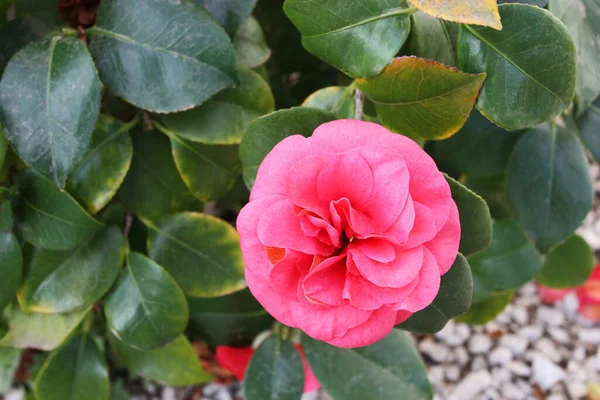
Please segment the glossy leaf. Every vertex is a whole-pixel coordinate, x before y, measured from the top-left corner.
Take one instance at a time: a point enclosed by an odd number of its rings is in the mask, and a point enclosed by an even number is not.
[[[577,74],[576,91],[577,113],[581,115],[592,102],[600,93],[600,58],[600,3],[596,0],[550,0],[548,10],[558,17],[566,26],[574,41],[577,52]]]
[[[59,4],[60,0],[15,0],[14,5],[17,16],[32,16],[44,21],[44,23],[51,27],[57,27],[65,24],[65,23],[59,13]]]
[[[0,232],[9,232],[12,230],[13,222],[13,218],[12,209],[9,201],[0,201]]]
[[[187,333],[192,337],[202,340],[213,346],[227,345],[234,346],[249,346],[258,334],[269,329],[273,324],[273,319],[254,298],[249,290],[245,289],[229,295],[212,298],[188,298],[190,313],[190,320]]]
[[[243,166],[243,176],[248,189],[253,186],[259,166],[267,154],[283,139],[294,134],[300,134],[308,138],[319,125],[336,119],[334,115],[328,112],[316,109],[300,107],[278,111],[257,119],[252,122],[246,131],[241,141],[239,153]]]
[[[4,131],[0,125],[0,168],[4,167],[4,163],[6,155],[8,148],[8,144],[4,135]]]
[[[486,74],[465,74],[455,69],[433,61],[414,57],[402,57],[396,59],[377,76],[366,80],[357,80],[357,85],[374,104],[381,123],[395,132],[417,139],[439,140],[452,136],[465,124],[473,107],[482,84],[485,79]]]
[[[306,107],[310,107],[328,111],[342,119],[354,119],[355,117],[354,87],[352,86],[345,87],[337,86],[332,86],[318,90],[305,99],[301,106]]]
[[[476,193],[484,199],[490,210],[490,213],[493,219],[499,220],[513,217],[513,212],[510,206],[506,191],[506,180],[504,175],[500,175],[492,177],[477,179],[467,179],[467,187]]]
[[[95,400],[106,400],[110,393],[110,385],[108,369],[101,350],[92,338],[88,336],[77,336],[69,341],[66,345],[56,350],[45,359],[33,381],[33,388],[35,396],[39,399],[48,400],[78,399]]]
[[[186,294],[195,297],[214,297],[232,293],[245,287],[244,272],[244,266],[239,245],[239,237],[235,229],[225,222],[214,217],[203,214],[193,213],[180,213],[167,216],[155,221],[144,221],[149,229],[148,248],[149,256],[167,270],[175,279]]]
[[[77,310],[69,313],[61,314],[26,313],[17,306],[13,306],[9,321],[9,331],[0,341],[0,346],[5,346],[17,348],[29,348],[47,351],[53,350],[61,345],[69,335],[70,336],[91,309],[91,307],[83,310]]]
[[[310,338],[306,335],[302,335],[302,346],[311,369],[317,379],[332,397],[336,399],[353,400],[378,399],[384,392],[386,398],[395,399],[411,400],[432,399],[432,391],[427,378],[425,366],[408,335],[398,330],[394,330],[384,338],[371,346],[349,349],[338,348]]]
[[[147,379],[174,386],[184,386],[200,384],[214,379],[204,371],[194,349],[185,336],[179,336],[176,340],[165,346],[155,350],[140,350],[127,346],[110,333],[108,338],[112,348],[119,358],[133,373],[138,374]]]
[[[269,85],[256,73],[247,69],[240,69],[240,85],[232,89],[225,89],[202,105],[191,110],[183,112],[164,116],[161,120],[167,128],[183,138],[192,141],[210,144],[239,144],[244,132],[252,120],[260,116],[274,111],[274,100]]]
[[[59,188],[63,187],[76,159],[87,149],[100,107],[100,83],[92,60],[84,44],[78,38],[55,36],[28,45],[14,56],[6,67],[0,82],[0,122],[3,126],[6,137],[19,156],[33,168],[52,180]],[[77,76],[76,80],[71,78]]]
[[[290,342],[283,340],[277,335],[271,335],[262,342],[252,357],[244,375],[243,390],[246,400],[297,400],[302,397],[304,382],[304,372],[301,358],[297,350]]]
[[[89,148],[84,155],[82,160],[77,163],[67,182],[67,191],[85,207],[90,214],[95,214],[105,207],[114,196],[125,177],[130,166],[133,153],[133,150],[130,137],[128,133],[129,126],[109,116],[101,115],[94,130]]]
[[[432,0],[409,0],[413,5],[428,14],[437,18],[467,24],[473,24],[487,26],[500,30],[503,28],[496,0],[452,0],[448,1]]]
[[[473,290],[473,281],[470,267],[468,262],[462,254],[458,254],[457,258],[449,271],[442,277],[440,289],[433,303],[424,309],[412,315],[408,320],[397,326],[400,329],[420,333],[432,334],[442,330],[449,320],[467,312],[471,305]]]
[[[256,4],[257,0],[195,0],[207,10],[210,14],[227,32],[230,36],[234,36],[242,24],[250,15],[253,9]]]
[[[19,366],[21,358],[21,349],[17,349],[8,347],[0,347],[0,395],[4,394],[12,388],[13,382],[13,378]]]
[[[23,272],[23,263],[21,249],[17,240],[13,234],[9,232],[0,231],[0,276],[2,277],[0,280],[0,311],[4,309],[7,305],[11,303],[20,284]]]
[[[449,66],[456,67],[458,64],[458,56],[456,52],[456,46],[458,35],[459,25],[454,23],[433,17],[420,11],[412,15],[412,31],[410,45],[411,54],[423,58],[430,59]]]
[[[572,235],[566,241],[552,249],[547,256],[540,272],[536,277],[536,281],[545,286],[555,288],[573,288],[583,285],[591,274],[595,264],[593,251],[583,238],[577,235]]]
[[[309,2],[302,0],[285,0],[284,9],[286,14],[302,34],[302,43],[306,50],[350,76],[366,78],[376,75],[388,64],[399,51],[409,35],[410,27],[410,14],[413,10],[409,8],[401,7],[397,0],[371,0],[367,8],[362,0],[324,0],[317,2]]]
[[[542,125],[522,136],[515,147],[507,169],[507,189],[509,199],[519,222],[539,249],[546,250],[564,240],[576,230],[592,207],[593,188],[589,174],[587,161],[583,147],[575,134],[554,125]]]
[[[565,26],[555,17],[547,11],[540,8],[517,4],[506,4],[499,7],[504,26],[501,32],[489,28],[466,25],[461,26],[458,44],[459,64],[461,70],[474,73],[486,72],[488,76],[479,96],[477,105],[482,114],[498,125],[508,130],[514,130],[532,127],[552,119],[564,111],[570,105],[574,95],[576,75],[576,57],[575,46]],[[531,29],[523,27],[536,27]]]
[[[134,152],[130,169],[118,193],[120,198],[137,214],[146,218],[154,218],[180,211],[188,210],[195,211],[202,210],[202,203],[189,192],[178,172],[169,150],[170,144],[168,138],[156,131],[134,131],[131,135]]]
[[[126,344],[137,348],[146,349],[156,348],[175,340],[184,330],[188,322],[188,306],[184,295],[173,278],[159,265],[139,253],[129,253],[126,266],[117,285],[104,302],[104,307],[107,323],[113,334]]]
[[[510,291],[494,292],[490,293],[488,297],[476,300],[474,299],[470,309],[467,313],[457,318],[456,321],[474,325],[481,325],[493,320],[498,315],[511,303],[514,296],[514,291],[508,290]]]
[[[588,148],[596,161],[600,160],[600,136],[598,132],[600,129],[600,97],[591,105],[590,105],[586,113],[581,118],[576,121],[582,138]]]
[[[539,7],[544,7],[548,4],[548,0],[498,0],[498,4],[511,3],[520,3],[524,4],[535,5]]]
[[[212,19],[201,6],[190,0],[173,1],[153,0],[134,2],[127,0],[104,0],[99,7],[95,26],[87,31],[90,42],[90,49],[103,83],[118,96],[141,108],[157,112],[170,112],[181,111],[201,104],[220,90],[237,85],[238,78],[234,50],[226,33]]]
[[[542,258],[538,252],[515,221],[511,220],[494,222],[493,240],[488,249],[482,253],[469,258],[469,263],[473,272],[485,287],[491,290],[505,290],[518,288],[533,278],[540,270],[542,266]]]
[[[26,257],[26,271],[24,283],[18,294],[19,302],[24,310],[29,312],[52,313],[62,313],[87,307],[91,305],[108,291],[115,281],[123,262],[126,247],[123,235],[117,227],[111,226],[100,231],[95,235],[90,237],[76,248],[64,251],[47,250],[38,248],[29,248],[25,251]]]
[[[41,38],[50,32],[50,28],[36,18],[28,17],[16,18],[0,28],[0,73],[1,73],[13,55],[28,44]]]
[[[489,208],[482,198],[450,177],[446,176],[448,182],[452,193],[452,197],[458,207],[460,219],[461,231],[460,246],[459,251],[467,257],[484,250],[489,246],[492,240],[492,222]]]
[[[20,231],[25,240],[38,247],[55,250],[64,250],[72,248],[99,229],[102,225],[88,214],[72,197],[65,192],[61,191],[50,181],[38,173],[30,169],[19,171],[17,176],[18,194],[15,211]]]
[[[250,16],[240,27],[233,40],[233,44],[238,64],[248,68],[255,68],[264,64],[270,57],[272,52],[266,43],[264,34],[258,22],[254,17]]]
[[[480,179],[500,175],[504,173],[510,155],[522,132],[508,132],[495,125],[474,109],[466,123],[458,133],[446,140],[435,142],[433,154],[436,161],[443,170],[455,170],[466,175],[471,179]]]

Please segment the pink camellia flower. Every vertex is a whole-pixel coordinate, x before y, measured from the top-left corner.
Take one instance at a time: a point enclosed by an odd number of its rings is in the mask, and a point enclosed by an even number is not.
[[[594,321],[600,321],[600,265],[597,265],[594,270],[584,285],[576,289],[577,296],[579,300],[579,312],[588,319]]]
[[[570,293],[573,289],[557,289],[546,287],[542,285],[537,284],[538,293],[543,303],[549,304],[553,304],[562,300],[566,295]]]
[[[385,337],[395,325],[432,303],[439,289],[441,276],[449,270],[458,252],[460,233],[459,215],[448,184],[434,162],[415,142],[373,123],[348,120],[338,120],[319,126],[310,138],[297,135],[288,137],[275,146],[261,164],[249,202],[240,213],[237,222],[246,269],[245,274],[251,292],[274,317],[286,325],[299,328],[312,337],[340,347],[356,347],[369,345]]]

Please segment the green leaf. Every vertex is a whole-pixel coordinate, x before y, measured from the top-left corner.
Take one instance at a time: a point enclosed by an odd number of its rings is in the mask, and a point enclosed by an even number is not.
[[[61,345],[73,332],[91,309],[91,307],[83,310],[78,310],[64,314],[51,314],[29,313],[24,312],[17,306],[13,306],[12,313],[9,320],[9,331],[0,341],[0,346],[5,346],[17,348],[29,348],[47,351],[53,350]]]
[[[576,91],[577,114],[581,115],[600,93],[600,71],[598,67],[600,63],[600,3],[596,0],[549,0],[549,11],[558,17],[566,26],[575,43],[577,54],[577,72]]]
[[[438,141],[433,144],[433,154],[438,165],[444,170],[455,170],[466,175],[471,179],[480,179],[500,175],[504,173],[510,155],[522,132],[508,132],[495,125],[474,109],[466,123],[458,133],[446,140]]]
[[[175,279],[186,295],[197,297],[216,297],[235,292],[245,287],[244,272],[244,265],[241,253],[238,234],[234,228],[225,222],[209,215],[194,213],[180,213],[167,216],[155,221],[144,221],[149,229],[148,248],[149,256],[167,270]]]
[[[67,193],[58,189],[54,184],[40,174],[30,169],[24,169],[17,174],[18,195],[16,201],[15,212],[19,229],[25,240],[39,247],[55,250],[63,250],[70,249],[101,228],[101,224],[92,217]]]
[[[8,149],[8,145],[6,139],[4,135],[4,131],[0,125],[0,168],[4,167],[4,163],[6,155]]]
[[[590,105],[586,113],[582,115],[583,116],[576,121],[582,138],[592,155],[596,161],[600,160],[600,135],[597,134],[600,129],[600,97],[591,105]]]
[[[486,74],[466,74],[455,69],[433,61],[414,57],[401,57],[394,60],[392,64],[386,67],[380,75],[366,80],[357,80],[357,85],[374,104],[381,123],[393,131],[415,139],[424,139],[437,140],[450,137],[464,125],[475,103],[477,96],[485,78]]]
[[[254,17],[250,16],[240,27],[233,39],[233,44],[238,64],[245,67],[251,68],[255,68],[262,65],[267,62],[271,55],[271,49],[267,46],[263,32],[258,22]]]
[[[110,400],[130,400],[130,395],[127,389],[123,380],[118,380],[111,382],[111,389]]]
[[[572,235],[565,241],[551,250],[548,254],[540,272],[535,278],[537,282],[545,286],[555,288],[574,288],[583,285],[591,274],[595,264],[594,255],[593,251],[584,239],[577,235]]]
[[[461,25],[458,44],[459,63],[461,70],[468,72],[487,72],[488,76],[479,96],[477,105],[482,114],[498,125],[508,130],[529,128],[550,120],[562,113],[570,105],[574,95],[576,76],[576,57],[575,46],[565,26],[549,12],[537,7],[515,4],[506,4],[499,7],[504,26],[501,32],[489,28],[466,25]]]
[[[302,397],[304,382],[304,371],[301,358],[298,352],[290,342],[283,340],[277,335],[271,335],[262,342],[252,357],[245,373],[243,390],[246,400],[297,400]]]
[[[482,198],[452,178],[445,176],[452,192],[452,197],[458,207],[460,219],[461,231],[460,247],[459,251],[467,257],[484,250],[489,246],[492,240],[492,222],[490,212],[488,206]]]
[[[504,175],[499,175],[493,177],[477,179],[467,179],[467,187],[479,195],[484,199],[490,210],[490,213],[493,219],[499,220],[514,217],[509,202],[506,191],[506,180]]]
[[[12,56],[26,45],[41,38],[50,32],[50,28],[38,19],[30,17],[23,17],[14,19],[3,26],[0,21],[0,45],[0,73],[2,72]]]
[[[355,118],[354,86],[352,85],[347,87],[333,86],[323,88],[313,93],[303,101],[302,107],[310,107],[327,111],[342,119],[351,119]]]
[[[141,108],[157,112],[170,112],[181,111],[201,104],[220,90],[237,85],[238,78],[234,50],[227,35],[199,5],[190,0],[172,1],[150,0],[140,3],[127,0],[103,0],[99,8],[95,26],[87,30],[90,41],[90,49],[103,83],[118,96]]]
[[[302,0],[285,0],[284,9],[286,14],[302,34],[302,43],[306,50],[350,76],[366,78],[376,75],[388,64],[399,51],[409,35],[410,29],[410,14],[415,9],[400,7],[398,0],[371,0],[367,7],[362,0],[324,0],[317,2],[310,2]]]
[[[90,147],[84,155],[82,160],[77,163],[67,182],[66,188],[68,192],[84,206],[91,214],[95,214],[107,205],[109,201],[113,198],[124,179],[130,166],[133,153],[132,143],[128,131],[132,124],[125,125],[119,121],[109,116],[101,115],[92,136]],[[138,121],[134,120],[133,125]]]
[[[100,83],[92,60],[84,44],[78,38],[56,36],[32,43],[18,52],[7,65],[0,83],[0,122],[3,126],[6,137],[20,158],[36,170],[52,180],[59,188],[63,187],[76,159],[87,149],[100,107]],[[68,79],[75,75],[77,79]]]
[[[468,24],[473,24],[487,26],[500,30],[503,28],[500,17],[496,0],[471,0],[451,1],[429,0],[409,0],[411,4],[432,16],[446,20]]]
[[[243,176],[248,189],[253,186],[259,166],[268,153],[283,139],[294,134],[300,134],[306,137],[310,136],[316,128],[322,124],[336,119],[334,115],[328,112],[316,109],[302,107],[276,111],[263,117],[258,118],[252,122],[246,131],[241,141],[239,153],[243,166]]]
[[[212,298],[188,298],[190,313],[190,320],[187,333],[192,337],[202,340],[213,346],[227,345],[234,346],[249,346],[256,336],[271,327],[273,323],[273,319],[254,298],[247,288],[229,295]]]
[[[106,400],[110,393],[110,385],[108,369],[101,350],[92,338],[88,336],[78,336],[70,340],[67,344],[51,353],[42,364],[33,382],[34,395],[41,400],[61,400],[65,399],[82,400]]]
[[[161,383],[176,386],[183,386],[194,385],[210,381],[214,379],[204,371],[196,354],[192,346],[184,336],[179,336],[176,340],[161,348],[154,350],[147,351],[135,349],[124,344],[111,334],[109,334],[108,338],[112,348],[119,358],[133,373],[138,374],[145,378],[157,381]]]
[[[162,121],[167,128],[183,138],[192,141],[210,144],[239,144],[243,134],[252,120],[260,116],[274,111],[274,99],[269,86],[257,73],[245,68],[240,70],[240,85],[232,89],[225,89],[202,105],[189,111],[162,116]]]
[[[185,296],[173,278],[159,265],[139,253],[129,253],[127,260],[127,265],[117,285],[104,302],[104,309],[108,326],[117,337],[127,345],[143,349],[150,349],[162,346],[176,339],[184,330],[188,322],[189,313]]]
[[[310,338],[306,335],[302,335],[302,346],[311,369],[320,383],[334,399],[354,400],[379,399],[385,392],[385,398],[393,399],[412,400],[431,399],[433,395],[426,373],[425,366],[408,335],[400,330],[393,330],[390,334],[375,344],[365,347],[350,349],[338,348]]]
[[[455,319],[459,322],[475,325],[482,325],[492,320],[504,310],[507,305],[511,303],[514,296],[515,290],[510,290],[512,291],[494,292],[490,293],[488,297],[476,300],[474,299],[470,310],[465,314]]]
[[[0,201],[0,232],[9,232],[12,230],[13,222],[13,218],[12,209],[9,201]]]
[[[220,25],[224,27],[228,34],[233,37],[243,23],[250,15],[258,0],[196,0],[199,4],[203,6]]]
[[[519,222],[540,250],[546,250],[564,240],[576,230],[592,207],[593,188],[588,169],[588,164],[584,150],[576,135],[555,125],[550,126],[546,124],[529,131],[521,137],[514,150],[507,169],[507,189],[509,199]]]
[[[7,305],[11,303],[20,284],[23,272],[23,262],[21,249],[17,240],[12,233],[0,231],[0,276],[2,277],[0,280],[0,311],[2,311]]]
[[[112,226],[103,229],[73,249],[60,251],[48,250],[37,248],[29,248],[25,251],[26,267],[25,281],[18,294],[19,303],[24,310],[29,312],[50,313],[62,313],[90,306],[107,292],[115,281],[123,263],[126,247],[123,235],[117,227]]]
[[[520,3],[524,4],[535,5],[539,7],[544,7],[548,4],[548,0],[498,0],[498,4],[511,3]]]
[[[59,4],[60,0],[15,0],[14,7],[15,7],[16,15],[20,17],[27,16],[32,16],[38,18],[50,27],[55,28],[65,24],[59,12]]]
[[[21,349],[17,349],[8,347],[0,347],[0,395],[4,394],[12,388],[14,374],[15,374],[19,366],[21,357]]]
[[[511,220],[494,222],[493,240],[488,249],[482,253],[469,258],[469,263],[473,272],[486,287],[492,290],[505,290],[518,288],[533,278],[540,270],[542,266],[542,258],[538,252],[515,221]]]
[[[412,15],[412,31],[410,45],[411,54],[423,58],[430,59],[449,66],[456,67],[458,64],[458,56],[456,50],[459,26],[458,24],[436,18],[420,11]]]
[[[197,211],[202,210],[202,203],[190,193],[178,172],[173,159],[169,150],[170,144],[168,138],[156,131],[144,131],[136,130],[131,135],[134,152],[133,157],[129,171],[118,193],[120,198],[137,214],[146,218],[154,218],[184,210]]]
[[[473,290],[473,281],[471,271],[469,264],[462,254],[458,254],[451,269],[441,278],[441,285],[438,293],[432,304],[420,311],[412,315],[408,320],[397,326],[400,329],[419,333],[432,334],[442,330],[449,320],[467,312],[471,305]]]

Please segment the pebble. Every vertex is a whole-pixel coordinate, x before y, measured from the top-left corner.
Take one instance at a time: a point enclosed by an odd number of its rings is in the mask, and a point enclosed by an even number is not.
[[[471,365],[471,369],[473,372],[486,369],[487,366],[484,358],[479,356],[474,359]]]
[[[419,350],[424,354],[429,356],[433,360],[439,363],[443,362],[448,358],[449,354],[449,349],[445,346],[435,342],[431,339],[426,339],[419,344]]]
[[[463,345],[467,340],[470,336],[471,332],[469,328],[466,324],[457,324],[454,329],[453,334],[446,339],[446,343],[451,346],[456,347]]]
[[[587,387],[584,383],[577,381],[570,381],[568,382],[567,383],[567,390],[569,394],[572,399],[582,399],[586,397],[588,392]]]
[[[469,363],[470,357],[467,351],[464,347],[459,347],[454,351],[455,358],[457,362],[460,366],[464,366]]]
[[[433,366],[428,368],[428,377],[430,381],[434,384],[438,384],[439,385],[443,383],[445,373],[444,368],[445,367],[439,366]]]
[[[481,371],[473,372],[466,376],[465,379],[456,386],[454,393],[450,396],[450,400],[475,400],[479,394],[489,387],[492,383],[492,378],[488,371],[483,370]]]
[[[566,378],[565,371],[555,364],[549,359],[541,355],[537,355],[533,360],[532,367],[533,374],[532,381],[538,384],[543,391],[547,391],[553,386]]]
[[[522,328],[516,333],[520,336],[525,338],[531,342],[535,341],[542,337],[543,333],[542,329],[536,326],[526,326]]]
[[[508,365],[508,369],[514,374],[518,376],[525,377],[529,377],[531,374],[531,368],[527,366],[524,362],[520,361],[511,361]]]
[[[509,349],[513,354],[518,355],[522,354],[526,350],[528,346],[528,341],[524,338],[514,335],[503,335],[500,340],[500,345],[501,345]]]
[[[580,329],[578,332],[578,337],[580,341],[584,343],[596,345],[600,345],[600,328],[596,329],[589,328],[587,329]]]
[[[572,318],[573,317],[577,315],[579,306],[579,302],[577,297],[575,293],[569,293],[563,300],[561,304],[562,308],[568,316]]]
[[[586,356],[586,351],[584,347],[579,346],[575,348],[572,354],[572,358],[577,361],[580,362],[584,361]]]
[[[489,355],[488,360],[492,365],[502,365],[502,366],[507,364],[511,361],[513,357],[513,353],[508,348],[504,347],[498,347],[492,351]]]
[[[484,393],[483,398],[486,400],[501,400],[500,394],[494,389],[492,388],[488,388]]]
[[[512,312],[512,316],[515,322],[519,324],[519,325],[523,325],[527,323],[529,318],[529,316],[527,310],[522,306],[515,306]]]
[[[550,326],[559,326],[564,325],[565,319],[562,313],[557,309],[546,306],[539,306],[537,313],[537,318],[543,323]]]
[[[446,378],[451,382],[455,382],[459,380],[460,378],[460,371],[461,373],[459,366],[455,365],[452,365],[446,368]]]
[[[175,388],[171,387],[164,387],[162,391],[162,400],[177,400]]]
[[[520,400],[524,398],[523,394],[519,388],[513,384],[509,382],[502,385],[502,390],[501,390],[503,398],[507,400]]]
[[[598,371],[600,371],[600,349],[599,349],[595,357],[595,366]]]
[[[490,338],[485,335],[479,334],[472,337],[469,341],[468,345],[469,351],[473,354],[482,354],[488,352],[492,346],[492,342]]]
[[[542,353],[552,361],[557,363],[561,361],[562,357],[551,340],[547,338],[542,338],[536,342],[534,346],[536,349]]]
[[[20,400],[24,399],[25,396],[23,390],[19,390],[12,390],[5,394],[4,397],[5,400]]]
[[[554,328],[549,328],[548,332],[553,340],[561,344],[565,344],[569,343],[570,339],[570,337],[568,333],[565,329],[556,327]]]
[[[494,368],[492,371],[492,375],[494,383],[498,385],[501,383],[510,381],[512,377],[510,371],[504,368]]]

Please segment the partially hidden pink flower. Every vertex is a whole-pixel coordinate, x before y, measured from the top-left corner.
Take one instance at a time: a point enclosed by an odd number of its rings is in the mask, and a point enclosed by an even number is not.
[[[241,347],[219,346],[216,349],[215,359],[223,367],[229,370],[236,376],[238,380],[243,381],[247,367],[255,351],[252,347]],[[311,392],[320,388],[320,385],[309,366],[303,352],[301,345],[297,344],[295,346],[300,354],[304,369],[305,380],[303,392],[306,393]]]
[[[577,296],[579,300],[579,312],[588,319],[594,321],[600,321],[600,265],[597,265],[594,270],[584,285],[576,289]]]
[[[245,265],[245,274],[250,290],[257,299],[276,319],[289,326],[299,328],[312,337],[340,347],[356,347],[369,345],[385,337],[395,325],[431,304],[439,290],[441,276],[449,270],[458,252],[460,233],[459,215],[448,184],[434,162],[415,142],[373,123],[348,120],[339,120],[319,126],[310,138],[297,135],[288,137],[275,146],[261,164],[249,202],[240,213],[237,222]]]
[[[574,289],[557,289],[551,288],[538,284],[537,285],[538,293],[543,303],[549,304],[553,304],[562,300],[566,295],[570,293]]]

